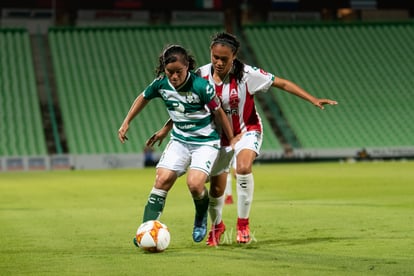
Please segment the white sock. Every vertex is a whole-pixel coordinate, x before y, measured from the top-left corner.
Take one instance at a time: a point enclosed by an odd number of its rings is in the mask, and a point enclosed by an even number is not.
[[[232,195],[232,177],[231,173],[228,173],[227,178],[226,186],[225,190],[225,194],[228,195]]]
[[[153,194],[157,195],[161,197],[166,198],[168,193],[167,191],[153,187],[150,193]]]
[[[241,218],[248,218],[249,216],[250,211],[253,198],[254,188],[254,180],[253,175],[251,172],[250,174],[242,175],[238,174],[236,175],[237,189],[238,203],[237,201],[238,207],[238,217]]]
[[[219,224],[222,220],[222,212],[224,204],[224,195],[221,196],[217,198],[210,196],[209,197],[209,212],[211,220],[213,225]]]

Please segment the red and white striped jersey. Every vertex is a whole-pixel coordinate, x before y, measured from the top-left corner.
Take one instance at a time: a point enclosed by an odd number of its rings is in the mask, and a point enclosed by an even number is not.
[[[257,131],[262,132],[262,126],[261,119],[256,110],[254,99],[254,94],[260,91],[266,92],[271,86],[275,77],[273,74],[264,71],[264,70],[247,65],[244,66],[244,76],[240,83],[236,79],[231,73],[221,84],[216,84],[213,79],[212,72],[212,65],[211,63],[198,68],[198,73],[204,78],[208,80],[211,84],[215,84],[216,93],[222,101],[222,107],[226,113],[230,121],[233,128],[234,135],[247,131]],[[227,139],[222,139],[222,146],[228,145]]]

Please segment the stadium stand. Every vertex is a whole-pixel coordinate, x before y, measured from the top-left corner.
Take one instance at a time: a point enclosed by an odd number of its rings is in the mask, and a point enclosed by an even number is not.
[[[321,111],[290,95],[273,90],[266,99],[273,99],[279,106],[300,143],[296,146],[306,149],[314,149],[409,147],[414,145],[414,125],[409,123],[414,116],[411,93],[414,82],[412,77],[414,58],[412,51],[414,47],[414,24],[410,22],[394,23],[350,23],[346,25],[333,24],[253,25],[244,27],[244,34],[260,67],[283,77],[295,81],[313,94],[338,100],[340,105]],[[159,52],[168,43],[179,43],[190,49],[197,59],[199,65],[209,62],[209,38],[214,32],[223,30],[221,26],[176,26],[172,27],[112,27],[90,28],[52,28],[48,34],[59,98],[70,154],[130,153],[142,151],[144,141],[165,122],[168,116],[162,102],[155,100],[140,115],[139,120],[134,121],[129,134],[130,141],[122,146],[116,139],[117,130],[133,100],[153,78]],[[0,117],[2,129],[14,131],[0,131],[0,156],[30,155],[47,155],[31,54],[29,33],[22,29],[2,29],[0,33],[2,54],[1,65],[1,106]],[[282,148],[267,117],[270,113],[257,103],[257,108],[262,117],[265,130],[263,150],[278,150]]]
[[[39,100],[36,88],[36,84],[29,35],[27,31],[23,29],[5,29],[0,29],[0,57],[1,62],[0,67],[0,137],[1,144],[0,151],[0,156],[46,155],[47,153],[45,138],[43,131]]]
[[[176,43],[184,45],[195,55],[199,65],[209,62],[209,38],[215,32],[220,31],[222,27],[205,27],[146,28],[104,28],[52,29],[49,34],[53,60],[64,124],[70,154],[112,153],[135,152],[142,150],[136,147],[143,146],[146,139],[166,121],[168,115],[162,102],[156,100],[146,107],[139,116],[139,120],[134,121],[129,133],[130,140],[123,146],[117,140],[117,130],[134,98],[138,95],[153,78],[159,52],[167,43]],[[280,149],[277,139],[264,117],[264,126],[268,129],[263,147],[270,149]]]
[[[412,90],[414,86],[413,70],[414,58],[414,24],[410,22],[398,23],[333,24],[291,25],[254,25],[244,27],[245,34],[255,53],[261,67],[280,76],[296,82],[314,95],[335,99],[340,103],[337,107],[327,107],[325,111],[318,110],[305,102],[285,93],[271,93],[298,138],[303,148],[349,148],[414,146],[414,126],[411,122],[414,117]]]

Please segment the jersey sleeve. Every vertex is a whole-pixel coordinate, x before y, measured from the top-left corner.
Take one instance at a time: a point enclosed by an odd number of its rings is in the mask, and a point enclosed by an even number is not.
[[[212,111],[215,111],[221,107],[221,103],[219,98],[216,96],[207,104],[208,108]]]
[[[216,96],[216,92],[214,86],[210,84],[207,80],[203,78],[198,76],[194,74],[194,87],[198,94],[202,103],[207,104]]]
[[[159,79],[155,79],[152,83],[147,86],[143,92],[143,95],[146,100],[150,100],[157,97],[160,97],[159,91],[159,87],[158,82],[159,84]]]
[[[209,83],[206,79],[199,77],[198,78],[201,89],[204,93],[200,95],[203,101],[211,111],[214,111],[221,107],[220,99],[217,97],[215,89],[213,85]]]
[[[245,65],[245,80],[247,84],[248,90],[250,94],[254,94],[257,92],[261,91],[266,92],[271,86],[275,78],[275,76],[274,75],[259,68],[250,66],[249,65]]]

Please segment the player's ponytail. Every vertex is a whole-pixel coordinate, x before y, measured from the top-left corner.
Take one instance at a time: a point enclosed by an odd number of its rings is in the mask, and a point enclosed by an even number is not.
[[[236,77],[236,78],[239,83],[242,79],[244,75],[244,64],[245,63],[241,62],[237,57],[233,62],[232,74]]]

